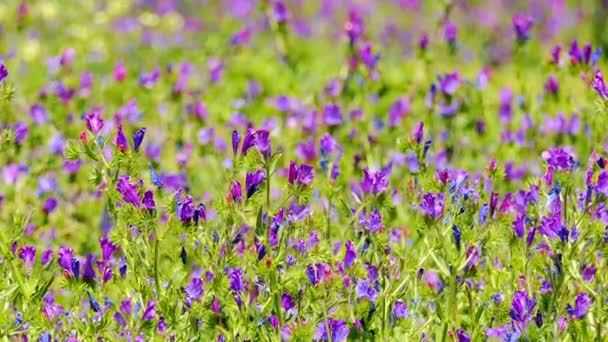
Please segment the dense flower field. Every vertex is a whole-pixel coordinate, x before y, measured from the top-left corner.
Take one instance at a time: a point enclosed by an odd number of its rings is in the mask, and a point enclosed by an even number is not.
[[[1,341],[347,341],[470,341],[607,340],[608,164],[608,90],[603,75],[608,69],[602,49],[608,45],[607,8],[603,1],[231,0],[137,0],[129,1],[7,0],[0,2],[0,309]]]

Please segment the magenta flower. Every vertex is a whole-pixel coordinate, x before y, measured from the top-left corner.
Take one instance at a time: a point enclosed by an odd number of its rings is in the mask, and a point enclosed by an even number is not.
[[[116,190],[122,195],[123,200],[127,203],[133,204],[137,207],[140,207],[141,203],[139,198],[138,187],[144,184],[141,180],[134,183],[130,183],[129,176],[124,175],[120,177],[116,186]]]
[[[513,16],[512,20],[513,28],[515,32],[517,38],[519,42],[524,42],[529,39],[529,32],[533,25],[534,21],[532,17],[522,13],[518,13]]]
[[[99,108],[94,108],[90,113],[86,115],[85,119],[87,128],[91,133],[96,134],[101,130],[104,124],[104,120],[101,117],[101,109]]]
[[[24,265],[26,269],[30,269],[34,263],[36,255],[36,247],[34,246],[25,246],[25,245],[20,248],[18,256],[24,261]]]

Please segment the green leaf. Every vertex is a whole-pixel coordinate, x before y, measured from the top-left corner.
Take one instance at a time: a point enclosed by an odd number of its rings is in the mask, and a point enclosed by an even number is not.
[[[79,159],[80,158],[81,150],[80,146],[76,141],[72,140],[69,140],[65,149],[64,155],[67,160],[74,161]]]

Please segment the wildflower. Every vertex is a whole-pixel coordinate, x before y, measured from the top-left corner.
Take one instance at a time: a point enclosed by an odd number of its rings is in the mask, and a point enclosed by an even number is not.
[[[144,193],[143,197],[142,202],[143,207],[148,210],[148,212],[152,213],[155,209],[155,204],[153,191],[149,190]]]
[[[593,282],[595,278],[595,274],[597,270],[594,264],[590,264],[592,265],[583,265],[582,272],[582,277],[585,282]]]
[[[95,312],[99,312],[101,311],[101,307],[94,297],[93,296],[88,290],[87,293],[87,294],[89,301],[90,308]]]
[[[447,96],[451,96],[455,94],[456,90],[460,87],[461,83],[460,77],[458,72],[451,73],[447,73],[444,75],[439,77],[439,87],[442,93]]]
[[[90,113],[86,115],[85,119],[87,128],[91,133],[96,134],[103,128],[104,122],[102,118],[100,117],[101,111],[99,108],[95,108],[97,109],[93,109]]]
[[[133,142],[134,150],[137,152],[143,141],[145,133],[146,133],[146,128],[142,128],[137,131],[134,134],[132,138]]]
[[[29,270],[32,266],[34,263],[36,255],[36,247],[34,246],[27,246],[23,245],[25,246],[21,246],[18,257],[23,260],[25,268]]]
[[[557,170],[566,171],[570,171],[576,166],[576,162],[573,155],[572,155],[562,148],[548,148],[550,149],[542,153],[542,158],[546,161],[549,166],[553,166]]]
[[[326,104],[323,110],[323,121],[326,125],[331,126],[336,126],[341,124],[343,119],[342,118],[341,110],[339,106],[335,104]]]
[[[469,342],[471,341],[471,337],[467,334],[461,329],[457,329],[457,332],[458,342]]]
[[[332,318],[327,318],[327,325],[323,319],[319,324],[318,323],[313,339],[315,341],[329,341],[342,342],[346,341],[350,332],[348,326],[344,321],[340,320],[336,320]],[[327,330],[327,326],[329,326],[329,333]]]
[[[529,38],[529,32],[534,24],[533,18],[522,13],[518,13],[513,16],[512,20],[513,28],[515,32],[518,42],[526,42]]]
[[[531,318],[532,313],[536,305],[536,299],[533,297],[529,298],[527,291],[515,291],[510,312],[510,316],[512,320],[514,325],[520,330],[524,330],[528,322]]]
[[[256,138],[255,131],[251,129],[249,129],[246,134],[243,140],[243,143],[241,147],[241,155],[245,155],[249,149],[255,145],[256,145]],[[234,139],[233,141],[233,148],[234,146]]]
[[[188,195],[184,198],[184,199],[183,203],[179,203],[178,206],[178,216],[181,222],[187,225],[190,224],[194,215],[194,208],[192,196]]]
[[[243,270],[240,268],[233,268],[228,271],[228,276],[230,284],[230,289],[233,291],[238,293],[243,291],[244,290],[243,283]]]
[[[156,304],[154,301],[148,301],[148,302],[145,309],[141,319],[143,321],[151,320],[155,318],[156,314],[156,312],[155,308]]]
[[[350,240],[345,243],[346,252],[344,258],[344,263],[345,267],[349,267],[353,264],[357,257],[357,254],[354,246],[352,242]]]
[[[404,318],[408,318],[410,314],[408,306],[402,301],[398,300],[394,303],[392,312],[394,316],[395,317],[399,319]]]
[[[57,252],[58,258],[58,264],[64,269],[68,270],[71,268],[71,264],[73,257],[73,249],[68,248],[60,247]]]
[[[363,169],[364,177],[361,183],[361,187],[364,193],[378,194],[384,192],[388,187],[388,183],[387,174],[381,170],[374,173],[370,173],[369,169],[367,167]]]
[[[141,204],[139,197],[138,190],[138,186],[141,185],[141,181],[134,183],[130,183],[129,176],[124,175],[120,176],[118,182],[116,186],[116,190],[122,195],[123,201],[134,205],[139,208]]]
[[[239,133],[237,130],[233,130],[232,135],[232,147],[234,155],[236,156],[240,142],[241,138]]]
[[[566,310],[569,315],[574,319],[580,320],[580,319],[584,318],[592,304],[592,299],[588,296],[586,292],[582,292],[577,296],[575,300],[575,304],[574,308],[569,304],[567,305]]]
[[[592,84],[593,87],[601,98],[605,99],[608,98],[608,89],[605,84],[603,76],[599,68],[598,68],[595,73],[594,78]]]
[[[246,176],[246,180],[245,184],[247,196],[248,200],[258,189],[260,185],[264,182],[265,178],[264,172],[260,170],[257,171],[252,173],[247,172]]]
[[[436,195],[432,193],[426,193],[423,197],[420,207],[425,215],[431,218],[439,218],[443,216],[444,206],[445,205],[444,200],[444,193],[439,193]]]
[[[1,82],[8,77],[8,71],[6,67],[3,63],[0,63],[0,82]]]
[[[378,283],[369,279],[360,279],[357,284],[356,288],[356,292],[357,298],[365,298],[371,302],[375,302],[379,294]]]
[[[113,76],[113,77],[116,82],[120,82],[122,81],[126,78],[127,74],[127,70],[123,62],[119,61],[114,65]]]
[[[447,22],[444,26],[444,37],[449,44],[452,45],[456,43],[458,33],[458,29],[456,25],[455,24],[451,22]]]
[[[117,130],[117,137],[116,135],[115,143],[117,147],[120,151],[124,153],[128,150],[128,143],[125,135],[123,131],[122,125],[118,125]]]
[[[271,152],[271,145],[269,133],[267,130],[258,130],[255,134],[255,144],[260,152],[267,158],[270,156]]]
[[[555,75],[552,74],[546,82],[545,85],[545,89],[549,94],[553,95],[557,95],[559,88],[559,84],[557,79]]]
[[[190,282],[188,286],[185,289],[186,296],[189,301],[198,301],[201,297],[202,296],[204,291],[203,287],[203,283],[202,279],[195,277],[193,277]]]

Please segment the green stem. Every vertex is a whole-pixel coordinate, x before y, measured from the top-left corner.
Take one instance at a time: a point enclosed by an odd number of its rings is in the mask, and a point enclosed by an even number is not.
[[[332,206],[331,195],[328,199],[328,205],[326,221],[326,238],[329,244],[330,242],[331,244],[331,228],[330,230],[331,224],[331,208]]]
[[[270,248],[270,217],[271,213],[270,196],[270,168],[269,161],[267,161],[265,166],[266,170],[266,175],[267,179],[266,184],[267,184],[266,191],[266,205],[267,209],[266,228],[266,241],[268,245],[268,248]]]
[[[0,230],[0,237],[3,251],[2,252],[4,257],[7,261],[16,280],[19,286],[21,292],[27,303],[29,299],[29,292],[28,292],[21,274],[18,270],[14,263],[14,255],[5,249],[8,244],[4,235],[4,231]]]
[[[158,268],[159,258],[159,239],[158,232],[155,224],[154,226],[154,234],[155,238],[154,253],[154,277],[156,292],[157,297],[159,300],[161,296],[159,278]]]

